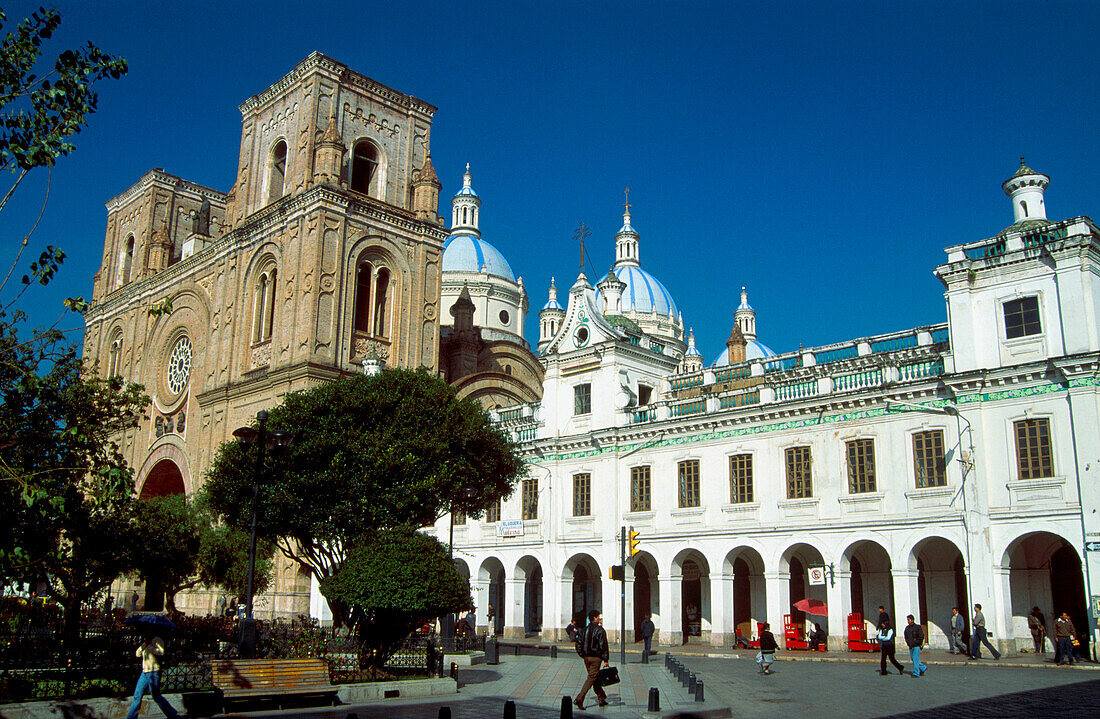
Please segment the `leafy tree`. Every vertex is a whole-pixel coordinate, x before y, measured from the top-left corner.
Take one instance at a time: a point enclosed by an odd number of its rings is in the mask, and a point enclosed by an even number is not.
[[[0,575],[8,579],[31,580],[49,579],[52,591],[65,607],[69,632],[75,632],[81,603],[90,599],[133,565],[133,549],[129,542],[130,508],[134,480],[115,440],[135,425],[148,401],[140,385],[125,385],[120,378],[101,379],[84,375],[83,365],[73,349],[51,345],[53,352],[19,343],[12,328],[0,326],[0,437],[4,438],[2,469],[11,480],[0,483]],[[49,370],[40,374],[37,369],[43,356],[53,360]]]
[[[352,615],[360,646],[360,667],[380,670],[387,660],[413,630],[432,618],[472,608],[469,581],[459,574],[444,545],[432,537],[407,528],[382,531],[356,545],[338,570],[321,582],[321,592],[331,602],[354,608]]]
[[[451,507],[475,516],[487,505],[509,495],[525,466],[509,437],[493,426],[484,410],[471,399],[458,399],[453,388],[427,371],[393,369],[370,377],[359,375],[345,377],[286,397],[284,403],[270,412],[267,428],[289,431],[296,437],[277,469],[267,473],[259,488],[257,528],[260,535],[276,540],[281,551],[319,579],[327,578],[344,561],[347,549],[379,529],[429,525]],[[248,449],[233,441],[218,448],[204,490],[206,502],[228,523],[245,529],[250,521],[253,468]],[[346,608],[329,600],[336,621],[346,618]]]
[[[0,580],[48,580],[64,605],[69,633],[75,632],[81,603],[105,587],[133,560],[124,538],[132,483],[130,471],[112,440],[134,425],[147,400],[139,386],[124,387],[118,378],[104,381],[83,376],[84,367],[60,332],[52,328],[20,337],[18,330],[26,318],[15,306],[29,286],[49,284],[65,257],[63,250],[48,246],[22,277],[22,289],[0,308]],[[74,149],[73,140],[97,106],[96,81],[120,77],[127,71],[126,60],[106,54],[90,43],[82,49],[62,51],[48,67],[38,70],[44,45],[61,22],[57,10],[38,9],[0,40],[0,168],[16,176],[0,200],[1,211],[30,170],[50,166]],[[11,268],[0,283],[2,292],[29,244],[33,226],[19,244]],[[82,311],[88,305],[81,297],[65,300],[66,310]],[[8,17],[0,10],[0,29]]]
[[[172,614],[176,613],[175,597],[179,592],[201,585],[207,587],[219,586],[243,596],[247,579],[249,535],[235,528],[216,524],[211,515],[183,494],[144,500],[135,503],[133,533],[140,549],[135,560],[135,569],[145,580],[159,580],[163,584],[165,595],[165,609]],[[254,589],[257,594],[265,591],[271,580],[274,544],[268,540],[257,544]]]

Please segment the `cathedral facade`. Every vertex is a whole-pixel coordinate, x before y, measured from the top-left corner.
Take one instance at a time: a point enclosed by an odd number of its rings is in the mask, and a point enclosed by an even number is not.
[[[569,621],[594,607],[602,610],[610,637],[630,640],[646,614],[652,615],[661,642],[727,645],[757,637],[759,623],[767,621],[790,649],[817,623],[828,633],[830,648],[845,648],[850,634],[871,635],[880,604],[895,618],[915,614],[933,647],[947,647],[953,607],[969,619],[973,604],[982,603],[993,641],[1009,652],[1032,646],[1026,615],[1038,605],[1050,620],[1067,610],[1081,629],[1094,627],[1091,607],[1100,579],[1085,544],[1100,542],[1100,457],[1100,231],[1089,217],[1047,220],[1044,196],[1050,177],[1022,165],[1001,187],[1013,202],[1013,224],[993,236],[946,249],[946,262],[933,269],[945,288],[948,322],[777,354],[757,339],[757,315],[743,289],[725,352],[711,363],[702,358],[666,287],[642,269],[640,239],[627,208],[612,270],[594,284],[581,273],[562,304],[553,283],[540,317],[540,360],[545,369],[541,400],[495,410],[495,418],[519,441],[531,469],[516,494],[478,519],[456,518],[454,558],[473,585],[480,624],[490,603],[496,607],[496,630],[506,636],[561,638]],[[636,531],[637,546],[625,565],[625,588],[608,571],[622,562],[622,535]],[[625,622],[619,617],[620,590],[626,594]],[[449,527],[446,517],[433,530],[442,537]]]
[[[241,104],[242,130],[236,181],[227,194],[154,169],[108,203],[104,253],[86,320],[84,355],[104,375],[118,375],[144,385],[152,398],[149,420],[123,437],[123,451],[135,472],[137,493],[141,498],[197,491],[217,446],[287,394],[363,368],[364,359],[379,359],[391,367],[427,367],[459,382],[481,372],[477,385],[485,395],[496,384],[520,390],[494,393],[508,403],[537,400],[542,371],[521,338],[526,296],[512,278],[507,299],[513,315],[510,333],[481,337],[476,323],[465,328],[477,355],[455,372],[450,344],[441,356],[441,320],[458,296],[443,297],[444,254],[450,234],[438,212],[441,185],[431,161],[429,139],[435,107],[364,76],[316,52],[271,87]],[[284,563],[270,592],[257,600],[257,616],[301,613],[308,608],[309,576]],[[179,598],[181,610],[203,612],[216,606],[214,593],[194,592]],[[148,609],[158,606],[155,587],[136,587]],[[467,279],[476,292],[476,269]]]

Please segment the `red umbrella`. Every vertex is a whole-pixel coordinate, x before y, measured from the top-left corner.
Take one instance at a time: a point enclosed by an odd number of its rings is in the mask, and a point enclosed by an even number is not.
[[[811,615],[828,616],[828,610],[825,602],[817,599],[803,599],[793,604],[793,608]]]

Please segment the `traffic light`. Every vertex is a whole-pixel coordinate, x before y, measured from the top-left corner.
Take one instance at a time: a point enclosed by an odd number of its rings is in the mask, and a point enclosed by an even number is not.
[[[639,532],[635,531],[631,528],[628,533],[628,556],[633,557],[640,551],[638,546],[640,542],[639,537]]]
[[[609,579],[617,581],[624,581],[624,573],[622,565],[613,565],[609,567]]]

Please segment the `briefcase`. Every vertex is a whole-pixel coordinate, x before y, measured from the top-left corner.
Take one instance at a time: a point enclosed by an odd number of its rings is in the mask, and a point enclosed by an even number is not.
[[[618,684],[620,681],[618,670],[616,667],[609,667],[599,670],[597,681],[599,686],[605,687]]]

